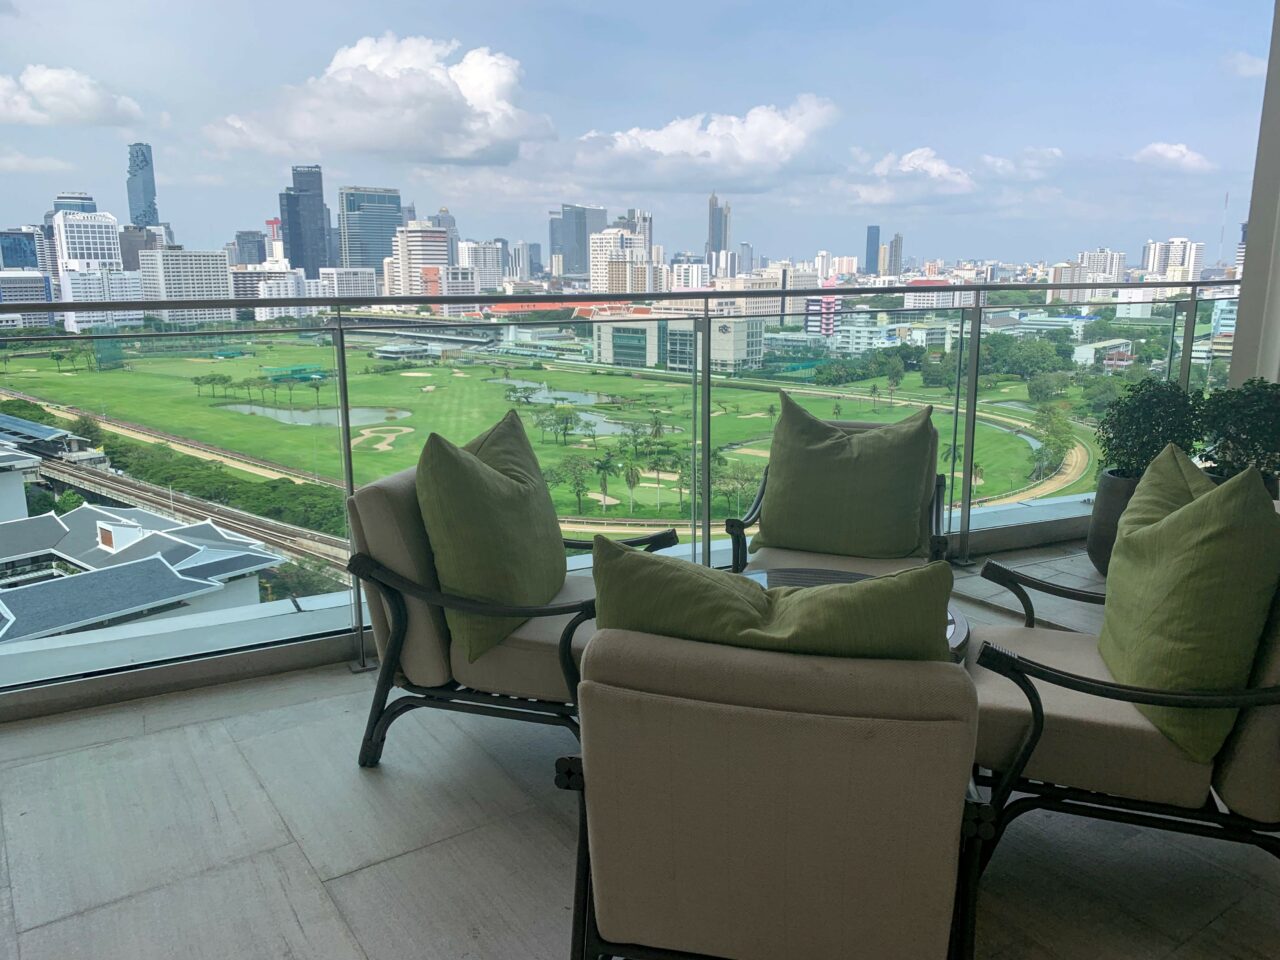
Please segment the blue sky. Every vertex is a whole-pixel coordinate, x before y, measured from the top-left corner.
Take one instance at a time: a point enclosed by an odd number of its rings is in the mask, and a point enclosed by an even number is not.
[[[598,3],[253,2],[92,4],[65,0],[0,0],[0,225],[38,221],[58,189],[86,189],[124,220],[126,143],[141,138],[154,144],[161,214],[189,247],[213,247],[273,215],[291,163],[321,162],[331,198],[340,184],[395,186],[424,213],[447,204],[465,237],[546,240],[546,211],[562,201],[645,207],[655,213],[655,238],[670,251],[703,246],[707,192],[714,189],[734,205],[733,237],[772,257],[860,253],[866,224],[904,233],[907,256],[1057,260],[1097,244],[1127,250],[1132,263],[1147,236],[1192,235],[1214,260],[1228,191],[1227,252],[1247,211],[1272,7],[1261,0],[963,4],[918,0],[899,11],[889,4]]]

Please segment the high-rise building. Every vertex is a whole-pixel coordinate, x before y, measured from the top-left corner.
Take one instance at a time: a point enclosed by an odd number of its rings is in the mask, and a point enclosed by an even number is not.
[[[545,271],[545,267],[542,260],[542,248],[541,243],[531,241],[528,245],[529,252],[530,272],[532,276],[541,276]]]
[[[1175,237],[1165,241],[1148,240],[1144,245],[1142,269],[1146,273],[1155,274],[1171,280],[1191,281],[1200,279],[1200,272],[1203,266],[1204,244],[1199,242],[1193,242],[1184,237]]]
[[[430,296],[459,296],[474,295],[479,292],[475,271],[472,267],[455,265],[444,267],[427,267],[422,270],[425,295]],[[460,303],[433,307],[433,313],[441,313],[447,316],[458,316],[479,310],[478,304]]]
[[[0,268],[0,303],[40,303],[47,304],[52,301],[52,282],[47,274],[33,269],[13,268]],[[15,329],[53,326],[56,322],[54,314],[44,311],[38,312],[0,315],[0,329]]]
[[[100,264],[96,266],[62,270],[59,279],[59,289],[62,302],[139,301],[142,297],[140,275],[135,271],[125,271],[117,267]],[[141,326],[144,315],[141,310],[113,310],[100,312],[68,312],[64,314],[64,327],[71,332],[78,332],[94,327]]]
[[[143,300],[228,299],[233,295],[228,262],[224,251],[201,251],[167,248],[154,250],[144,250],[139,253]],[[156,312],[164,323],[193,324],[207,322],[231,322],[234,310],[227,308],[200,308],[187,310],[164,309]]]
[[[617,227],[611,227],[591,235],[589,239],[589,290],[594,293],[652,292],[648,290],[635,291],[628,289],[631,279],[628,271],[610,266],[615,263],[648,263],[643,236]]]
[[[40,246],[44,236],[33,228],[19,227],[0,231],[0,269],[23,270],[41,270]]]
[[[259,264],[267,260],[266,237],[262,231],[254,230],[242,230],[235,233],[234,245],[236,250],[236,263],[242,265],[250,265]]]
[[[829,251],[823,250],[819,250],[816,255],[814,261],[814,266],[820,280],[824,280],[833,274],[833,258]]]
[[[854,256],[835,256],[832,261],[832,270],[835,275],[841,277],[851,277],[857,274],[859,263],[858,257]]]
[[[152,148],[150,144],[139,142],[128,145],[127,196],[131,223],[137,226],[156,226],[160,224],[157,205]]]
[[[329,267],[320,269],[320,282],[325,296],[336,297],[376,297],[378,289],[376,272],[369,268],[351,268]]]
[[[492,242],[499,247],[501,255],[501,265],[503,277],[510,276],[511,265],[510,248],[507,238],[497,237]]]
[[[63,210],[54,214],[52,221],[55,248],[58,254],[56,270],[60,299],[86,301],[93,298],[83,295],[92,281],[74,282],[71,273],[99,275],[104,269],[108,274],[123,271],[118,222],[112,214]],[[109,314],[68,314],[64,318],[68,329],[75,331],[85,326],[113,322]]]
[[[1079,263],[1070,263],[1062,262],[1049,267],[1049,285],[1060,283],[1084,283],[1089,282],[1087,267]],[[1046,292],[1046,302],[1061,300],[1071,303],[1086,302],[1092,298],[1092,291],[1085,289],[1051,289]]]
[[[121,224],[119,234],[119,238],[123,268],[127,271],[138,271],[140,267],[138,255],[142,249],[160,249],[167,245],[165,241],[165,232],[163,226],[146,227],[129,224]]]
[[[560,212],[551,212],[549,225],[550,255],[562,254],[563,276],[580,278],[589,276],[590,264],[589,238],[592,234],[601,232],[606,228],[607,212],[604,207],[563,204]]]
[[[516,242],[511,246],[508,276],[517,280],[529,280],[533,274],[531,258],[530,244],[526,241],[521,240]]]
[[[739,244],[738,257],[738,267],[740,272],[745,273],[751,273],[756,267],[753,248],[751,243],[743,241]]]
[[[903,236],[899,233],[895,233],[889,245],[887,268],[888,276],[901,276],[903,267]]]
[[[704,263],[682,263],[671,266],[671,290],[688,289],[703,289],[710,286],[710,274],[708,265]]]
[[[387,294],[393,296],[411,296],[424,294],[422,269],[429,266],[444,267],[450,265],[450,239],[448,229],[431,225],[426,221],[411,221],[408,225],[398,228],[393,238],[392,249],[384,275]]]
[[[402,208],[402,225],[406,225],[410,222],[417,220],[418,218],[416,211],[416,203],[411,202]]]
[[[431,215],[426,218],[427,222],[432,226],[446,229],[449,237],[449,264],[454,265],[458,264],[458,245],[460,237],[456,222],[456,217],[452,215],[447,207],[441,207],[437,214]]]
[[[45,214],[45,224],[51,224],[53,216],[59,212],[65,211],[90,213],[97,212],[97,205],[93,196],[85,192],[77,191],[62,191],[55,196],[52,210]]]
[[[624,214],[618,216],[611,226],[642,236],[644,240],[646,254],[651,254],[653,237],[652,226],[652,214],[647,211],[631,208]]]
[[[495,241],[460,241],[458,248],[459,266],[472,268],[478,292],[500,290],[503,276],[502,267],[502,249]]]
[[[876,273],[880,276],[887,276],[889,273],[889,246],[885,244],[881,244],[878,249],[876,261],[877,265]]]
[[[863,262],[864,270],[869,274],[874,274],[878,272],[880,241],[880,227],[876,225],[869,225],[866,229],[866,241],[865,258]]]
[[[259,284],[255,296],[264,299],[276,299],[314,297],[322,297],[325,293],[323,281],[317,280],[308,280],[300,267],[285,271],[283,276],[262,280]],[[254,308],[254,321],[259,322],[273,322],[288,318],[310,317],[319,313],[322,308],[318,305],[260,306]]]
[[[1248,222],[1240,224],[1240,240],[1236,248],[1235,261],[1236,276],[1240,277],[1243,271],[1246,251]]]
[[[320,268],[330,265],[329,248],[329,212],[324,202],[322,169],[319,165],[295,165],[292,169],[292,185],[279,194],[280,226],[285,258],[296,268],[302,269],[307,279],[316,279]]]
[[[1119,251],[1114,251],[1104,247],[1100,247],[1095,250],[1083,251],[1078,255],[1077,262],[1084,267],[1089,280],[1108,280],[1118,283],[1124,281],[1126,270],[1126,253]]]
[[[726,262],[719,254],[729,251],[731,241],[730,206],[728,202],[721,204],[714,191],[708,199],[708,237],[706,247],[706,260],[716,276],[733,274],[722,274],[719,265]]]
[[[384,259],[390,255],[395,232],[401,225],[401,206],[399,190],[392,188],[370,188],[349,186],[340,188],[338,223],[341,240],[341,267],[370,267],[381,273]]]

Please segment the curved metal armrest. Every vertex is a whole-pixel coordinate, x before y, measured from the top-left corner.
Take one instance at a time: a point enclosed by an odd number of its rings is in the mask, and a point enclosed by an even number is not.
[[[633,547],[643,547],[646,552],[650,552],[678,545],[679,539],[677,532],[673,527],[659,532],[615,540],[614,542]],[[566,548],[590,550],[593,546],[593,541],[580,539],[564,538],[563,543]]]
[[[768,467],[766,464],[756,495],[743,518],[730,518],[725,520],[725,531],[730,535],[732,543],[732,572],[741,572],[747,564],[747,553],[746,530],[759,521],[768,478]]]
[[[980,576],[1009,589],[1019,600],[1023,608],[1026,627],[1035,627],[1035,615],[1032,601],[1024,588],[1028,588],[1053,596],[1102,605],[1105,601],[1105,593],[1062,586],[1029,575],[1005,566],[995,561],[988,560],[981,571]]]
[[[445,593],[421,585],[395,573],[365,554],[355,554],[348,560],[347,570],[362,580],[369,580],[442,608],[489,616],[526,618],[556,616],[581,613],[589,607],[594,609],[594,600],[581,600],[564,603],[529,606],[503,604],[490,601],[478,600]]]
[[[1280,705],[1280,687],[1254,688],[1230,691],[1200,690],[1176,692],[1124,685],[1070,673],[1023,657],[994,645],[984,644],[978,655],[978,664],[1012,679],[1017,675],[1034,678],[1058,686],[1095,696],[1150,706],[1217,709],[1228,708],[1245,708]]]

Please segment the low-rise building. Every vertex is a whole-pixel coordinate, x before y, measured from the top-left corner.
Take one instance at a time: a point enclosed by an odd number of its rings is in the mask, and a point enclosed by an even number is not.
[[[1130,366],[1133,362],[1132,350],[1133,345],[1131,340],[1115,338],[1074,347],[1073,360],[1079,366],[1089,367],[1100,361],[1105,368],[1114,369]]]
[[[52,302],[53,298],[51,278],[46,274],[34,269],[16,269],[0,269],[0,303],[24,303],[39,304]],[[56,321],[53,312],[34,311],[0,315],[0,329],[21,329],[53,326]]]

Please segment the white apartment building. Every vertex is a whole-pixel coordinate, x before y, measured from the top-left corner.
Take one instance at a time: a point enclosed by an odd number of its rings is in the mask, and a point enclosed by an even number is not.
[[[952,284],[944,280],[916,280],[909,283],[914,289],[904,294],[904,310],[929,310],[952,309],[971,307],[976,304],[976,293],[972,291],[956,291],[951,289]]]
[[[670,266],[671,282],[670,286],[671,290],[694,289],[704,289],[710,286],[711,279],[709,266],[704,263],[680,263]]]
[[[605,289],[601,292],[612,294],[638,294],[658,292],[666,292],[668,285],[669,267],[644,261],[611,260],[606,263]]]
[[[1108,248],[1100,248],[1090,251],[1083,251],[1078,255],[1077,262],[1084,267],[1089,281],[1100,281],[1123,282],[1125,278],[1126,266],[1126,254],[1121,251],[1113,251]]]
[[[911,345],[923,347],[931,351],[936,351],[947,353],[951,351],[955,335],[952,323],[943,321],[928,323],[915,323],[906,329],[905,342]]]
[[[318,270],[323,295],[333,297],[375,297],[379,294],[376,273],[372,268],[355,268],[329,267]]]
[[[407,225],[397,228],[392,240],[392,255],[384,260],[384,275],[387,294],[391,296],[423,295],[422,268],[427,267],[447,267],[450,263],[451,240],[449,228],[432,226],[428,221],[410,221]]]
[[[500,290],[503,277],[502,245],[491,241],[459,241],[458,246],[458,265],[472,268],[479,292]]]
[[[521,240],[514,243],[510,248],[509,267],[506,278],[521,281],[528,281],[532,275],[531,253],[529,242]]]
[[[858,271],[859,261],[858,256],[837,256],[832,259],[831,266],[831,274],[837,276],[850,277],[856,275]]]
[[[775,328],[781,325],[782,302],[780,297],[757,297],[751,298],[741,297],[734,299],[732,312],[740,315],[765,317],[767,327]],[[717,291],[769,290],[777,288],[782,281],[781,277],[767,270],[755,275],[741,275],[730,278],[715,278],[712,283]]]
[[[1116,319],[1149,319],[1152,315],[1152,301],[1153,291],[1136,288],[1123,288],[1115,291],[1116,299]]]
[[[83,269],[64,269],[61,274],[60,285],[61,301],[66,302],[135,301],[143,299],[140,273],[104,266]],[[112,326],[138,327],[142,325],[144,314],[142,310],[112,310],[114,311],[65,313],[62,318],[67,331],[75,332],[93,327]]]
[[[233,265],[229,269],[233,297],[237,299],[257,298],[259,285],[264,281],[286,279],[293,274],[288,260],[279,260],[269,260],[259,264],[243,265]]]
[[[881,323],[874,317],[856,317],[842,322],[837,326],[834,333],[829,339],[829,347],[832,354],[844,356],[857,356],[869,351],[898,345],[897,327]]]
[[[824,280],[833,275],[834,271],[833,262],[833,258],[829,251],[823,250],[819,250],[816,255],[814,261],[814,269],[820,280]]]
[[[111,299],[124,299],[136,292],[127,279],[111,276],[124,272],[117,219],[109,213],[69,211],[65,210],[55,214],[52,221],[56,262],[56,275],[59,299],[65,302],[84,302]],[[62,319],[67,331],[76,332],[91,327],[117,323],[141,323],[141,313],[114,314],[106,312],[96,313],[63,313]],[[122,296],[112,296],[112,291],[119,292]]]
[[[143,299],[154,300],[200,299],[204,300],[227,299],[232,297],[231,276],[225,251],[201,251],[180,249],[140,250],[139,257]],[[223,323],[232,321],[234,311],[229,308],[204,307],[186,310],[163,309],[155,312],[163,322],[176,324]]]
[[[595,361],[602,364],[632,368],[661,367],[672,371],[689,372],[699,367],[701,343],[695,317],[663,317],[646,307],[633,308],[598,308],[592,316],[618,316],[619,319],[594,324]],[[756,317],[722,317],[712,321],[710,366],[714,372],[732,374],[760,368],[763,356],[764,319]]]
[[[1186,237],[1175,237],[1165,241],[1148,240],[1144,246],[1142,268],[1145,273],[1158,275],[1166,279],[1182,281],[1198,280],[1203,267],[1204,255],[1204,243],[1192,242]]]
[[[629,273],[626,269],[611,268],[611,264],[643,263],[648,262],[644,236],[619,228],[608,228],[600,232],[591,234],[589,238],[589,291],[595,293],[649,292],[645,290],[633,291],[626,289]]]
[[[308,280],[301,268],[289,270],[286,276],[261,281],[255,295],[259,298],[270,298],[274,299],[310,297],[316,299],[326,294],[324,281],[320,279]],[[325,308],[320,305],[301,305],[273,307],[254,307],[254,318],[256,322],[272,322],[287,318],[311,317],[320,313]]]
[[[0,303],[51,303],[53,299],[51,279],[39,270],[16,269],[0,269]],[[19,329],[52,326],[56,321],[56,315],[47,312],[37,312],[0,315],[0,329]]]

